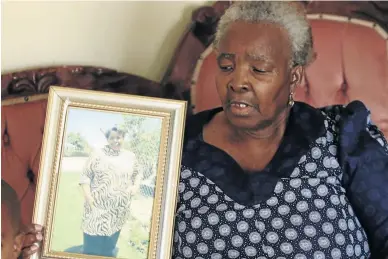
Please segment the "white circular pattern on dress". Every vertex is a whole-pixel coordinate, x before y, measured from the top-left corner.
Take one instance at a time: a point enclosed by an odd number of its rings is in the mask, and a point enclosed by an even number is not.
[[[243,215],[245,219],[246,218],[249,219],[253,217],[255,213],[253,209],[246,209],[243,211]]]
[[[338,223],[338,227],[343,231],[345,231],[347,228],[347,224],[345,220],[346,219],[340,218],[342,219],[339,219]]]
[[[202,237],[206,240],[208,240],[212,238],[213,236],[213,231],[209,228],[204,228],[202,231]]]
[[[214,245],[215,249],[220,251],[225,249],[225,241],[221,239],[217,239],[214,241]]]
[[[328,188],[324,185],[322,184],[318,186],[317,191],[318,195],[321,196],[327,196],[328,192]]]
[[[195,177],[189,179],[191,180],[189,181],[192,188],[193,188],[197,187],[200,181],[198,178],[193,178]]]
[[[289,176],[293,178],[294,177],[298,177],[300,175],[300,171],[298,167],[296,167],[293,171],[291,175]]]
[[[315,211],[313,211],[309,213],[309,217],[310,221],[314,222],[312,223],[317,223],[321,220],[321,216],[319,212]]]
[[[283,188],[283,184],[282,182],[278,182],[275,187],[274,191],[277,195],[278,194],[282,192],[284,187]]]
[[[185,184],[183,183],[179,183],[178,189],[179,193],[183,193],[185,189]]]
[[[264,250],[265,254],[266,252],[269,257],[270,257],[274,256],[275,252],[273,248],[269,246],[265,246]]]
[[[221,212],[227,210],[228,207],[227,206],[225,203],[223,203],[219,204],[216,208],[216,210]]]
[[[209,208],[208,206],[202,206],[202,207],[198,209],[198,213],[200,214],[204,214],[208,212]]]
[[[261,235],[257,232],[251,232],[249,235],[249,239],[252,243],[256,244],[261,241]]]
[[[301,164],[306,161],[306,157],[307,159],[306,155],[303,155],[300,159],[298,163],[299,164]]]
[[[341,246],[345,244],[345,238],[343,234],[339,233],[335,235],[335,242],[339,245]]]
[[[209,224],[211,225],[215,225],[219,223],[219,216],[215,213],[211,213],[210,215],[209,213],[208,220]]]
[[[232,211],[227,211],[225,214],[225,216],[226,220],[232,222],[230,221],[235,221],[237,216],[236,217],[236,212]]]
[[[326,156],[325,158],[324,156],[323,163],[324,167],[329,169],[330,167],[331,169],[331,163],[330,158]]]
[[[329,247],[330,246],[330,242],[328,238],[326,237],[321,237],[318,239],[318,243],[320,247],[325,249]]]
[[[335,248],[331,250],[331,257],[334,259],[340,259],[341,257],[341,251],[337,248]]]
[[[308,225],[304,227],[304,232],[306,236],[310,237],[314,237],[316,235],[316,231],[315,227],[311,225]]]
[[[229,250],[228,253],[228,257],[232,259],[237,258],[239,257],[240,253],[236,250],[232,249],[234,250]]]
[[[180,221],[182,222],[179,222],[178,227],[179,232],[184,232],[186,229],[186,223],[184,221]]]
[[[284,196],[284,200],[289,203],[291,203],[295,201],[296,200],[296,196],[294,192],[290,191],[287,191]]]
[[[315,251],[314,254],[314,259],[325,259],[325,256],[323,252],[319,251]]]
[[[301,179],[293,179],[290,181],[290,185],[294,188],[295,188],[295,189],[300,187],[302,182]]]
[[[360,255],[362,251],[361,250],[361,246],[357,244],[354,248],[354,251],[356,256],[360,256]]]
[[[299,246],[305,251],[310,251],[312,249],[312,245],[310,241],[305,239],[304,239],[299,242]]]
[[[317,159],[319,159],[320,158],[322,153],[320,149],[321,148],[315,147],[313,147],[311,151],[311,154],[312,158]]]
[[[271,210],[269,209],[260,209],[259,212],[260,217],[264,218],[265,219],[269,218],[271,215]]]
[[[201,227],[202,223],[202,222],[201,218],[197,217],[196,217],[194,218],[193,218],[191,222],[191,226],[196,229],[200,227]]]
[[[246,248],[245,246],[245,251],[246,255],[251,257],[256,255],[257,254],[257,250],[253,247],[251,246],[247,246]]]
[[[273,220],[272,218],[271,224],[273,228],[278,230],[279,229],[283,228],[284,224],[283,220],[280,218],[274,218]]]
[[[287,255],[292,253],[293,251],[293,247],[290,243],[286,242],[288,243],[283,243],[280,245],[280,249],[283,253],[287,254]]]
[[[209,196],[207,200],[208,203],[210,204],[214,204],[218,202],[218,195],[214,194],[213,194]]]
[[[191,200],[191,208],[196,208],[200,205],[201,201],[201,199],[199,198],[195,198]]]
[[[299,215],[292,215],[290,218],[291,223],[295,226],[298,226],[302,224],[303,220],[301,216]]]
[[[272,198],[268,199],[266,203],[268,204],[266,205],[272,206],[276,206],[278,203],[278,198],[276,197],[270,197]]]
[[[355,229],[355,225],[353,220],[352,219],[348,219],[348,228],[352,231],[356,230]]]
[[[328,149],[331,154],[331,155],[336,156],[337,154],[337,146],[333,145],[330,145]]]
[[[290,207],[287,205],[282,205],[278,207],[278,213],[283,216],[287,215],[290,211]]]
[[[238,231],[243,233],[248,231],[249,226],[247,222],[243,221],[240,221],[239,223],[238,221],[237,228]]]
[[[266,239],[269,240],[267,241],[273,244],[277,242],[279,239],[278,235],[276,235],[278,234],[274,232],[270,232],[266,235]]]
[[[334,138],[333,134],[329,131],[327,131],[326,134],[326,138],[328,142],[332,142],[334,139]]]
[[[334,220],[337,216],[337,211],[333,208],[328,208],[326,212],[327,216],[329,219]]]
[[[308,181],[309,185],[313,187],[317,186],[320,182],[320,179],[318,178],[309,178]]]
[[[325,234],[331,235],[334,231],[334,228],[332,224],[328,222],[325,222],[324,224],[323,222],[322,229]]]
[[[183,255],[188,258],[192,257],[192,251],[190,247],[186,246],[183,248]]]
[[[310,162],[306,164],[305,167],[306,171],[312,173],[310,172],[314,172],[317,168],[317,164],[314,162]]]
[[[317,177],[321,178],[325,178],[328,177],[328,172],[326,170],[322,170],[324,171],[321,171],[317,173]]]
[[[312,193],[311,190],[307,189],[303,189],[302,188],[301,193],[304,198],[310,198],[312,197]]]
[[[221,236],[228,236],[230,233],[231,232],[231,228],[228,226],[230,225],[224,224],[219,227],[219,232]]]
[[[209,250],[208,246],[204,243],[199,243],[197,246],[197,251],[201,254],[207,254]]]
[[[298,236],[297,231],[294,229],[290,228],[285,230],[285,234],[286,238],[288,238],[290,240],[295,240]]]
[[[187,233],[186,236],[186,241],[189,243],[194,243],[196,239],[196,236],[194,232],[191,231]]]
[[[259,221],[255,221],[255,226],[260,232],[264,232],[265,230],[265,224],[263,222]]]
[[[297,210],[302,213],[302,212],[306,212],[307,211],[309,207],[308,208],[308,203],[305,201],[299,201],[296,206]]]
[[[296,254],[294,258],[295,259],[307,259],[307,257],[303,254]]]
[[[211,258],[212,259],[222,259],[222,255],[218,253],[212,253]]]
[[[184,179],[185,179],[191,176],[192,174],[190,170],[186,169],[182,171],[181,174],[181,178]]]
[[[346,246],[346,253],[349,257],[353,256],[354,252],[354,250],[353,246],[349,244],[349,245]]]
[[[232,237],[231,242],[234,247],[240,247],[243,243],[243,239],[238,235],[236,235]]]
[[[199,192],[201,196],[205,196],[209,194],[209,186],[207,185],[202,185],[200,188]]]
[[[183,199],[186,200],[190,199],[194,194],[192,191],[187,191],[189,192],[185,192],[183,195]]]

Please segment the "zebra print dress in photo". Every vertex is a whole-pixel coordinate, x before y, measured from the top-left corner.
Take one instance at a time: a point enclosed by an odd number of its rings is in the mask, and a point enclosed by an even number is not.
[[[112,150],[108,145],[103,148],[95,151],[89,158],[81,175],[80,184],[89,184],[92,196],[94,199],[94,203],[91,207],[85,200],[84,207],[84,211],[82,221],[82,228],[83,232],[90,235],[107,236],[111,236],[122,228],[126,222],[130,205],[131,195],[131,180],[133,175],[137,173],[137,163],[135,155],[131,152],[122,150],[118,151]]]

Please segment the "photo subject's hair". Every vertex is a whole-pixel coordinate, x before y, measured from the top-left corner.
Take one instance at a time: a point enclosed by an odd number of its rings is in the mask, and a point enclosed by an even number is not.
[[[275,24],[285,29],[288,35],[291,44],[292,52],[292,65],[300,65],[304,66],[309,64],[312,60],[313,56],[313,45],[311,27],[303,10],[303,8],[294,3],[279,1],[243,1],[234,3],[231,7],[227,9],[225,13],[220,19],[214,41],[214,46],[218,48],[220,42],[225,35],[230,24],[234,22],[241,21],[249,23],[268,23]]]
[[[115,126],[111,128],[105,132],[105,136],[107,140],[110,136],[111,132],[116,132],[124,137],[126,133],[124,130],[118,128],[118,127]]]
[[[2,179],[1,182],[1,201],[2,205],[5,205],[8,209],[9,215],[13,230],[14,230],[16,235],[20,230],[21,220],[21,206],[16,191],[6,182]]]

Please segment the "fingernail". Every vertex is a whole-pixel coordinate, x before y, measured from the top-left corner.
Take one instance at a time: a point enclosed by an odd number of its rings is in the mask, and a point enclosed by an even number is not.
[[[37,238],[40,242],[41,241],[43,237],[41,236],[43,235],[39,234],[38,233]]]
[[[32,251],[34,251],[38,249],[39,248],[35,245],[32,245],[31,248]]]

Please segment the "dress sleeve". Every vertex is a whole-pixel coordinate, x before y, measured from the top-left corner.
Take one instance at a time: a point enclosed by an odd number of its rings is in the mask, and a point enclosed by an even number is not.
[[[355,101],[346,106],[342,112],[340,122],[340,147],[343,167],[344,171],[343,180],[343,185],[346,191],[346,195],[367,235],[373,259],[380,258],[386,259],[388,255],[388,144],[383,134],[370,120],[370,113],[366,107],[360,101]]]
[[[93,180],[94,175],[94,171],[93,169],[95,164],[97,160],[96,156],[93,154],[91,154],[87,160],[85,164],[82,172],[80,178],[79,184],[86,184],[90,185],[92,178]]]

